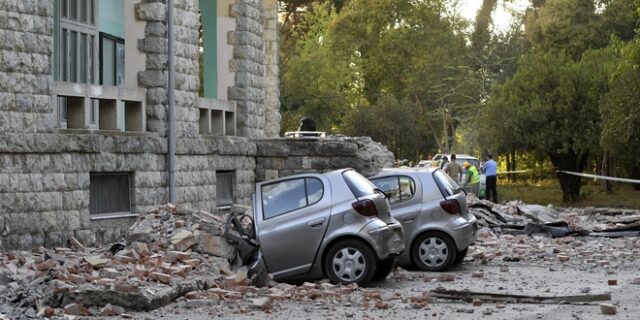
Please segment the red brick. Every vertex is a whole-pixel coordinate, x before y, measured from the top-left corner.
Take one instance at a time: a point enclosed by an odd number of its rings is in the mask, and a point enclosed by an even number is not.
[[[70,282],[74,283],[75,284],[81,284],[86,282],[86,281],[85,277],[75,274],[69,274],[68,277]]]
[[[442,274],[438,275],[438,280],[442,282],[450,282],[455,280],[455,276],[452,274]]]
[[[45,271],[57,266],[58,264],[57,260],[53,259],[49,259],[36,265],[36,270],[41,271]]]
[[[188,265],[192,267],[193,268],[197,267],[202,262],[198,259],[187,259],[189,260],[184,260],[183,262]]]
[[[65,314],[72,315],[84,316],[88,316],[92,315],[89,309],[85,308],[82,304],[72,303],[65,306],[64,309]]]
[[[602,314],[609,315],[615,315],[617,312],[616,306],[606,303],[601,303],[600,305],[600,309],[602,313]]]
[[[483,278],[484,274],[482,271],[475,271],[477,272],[473,272],[471,276],[473,277],[471,278]]]
[[[163,283],[167,284],[171,283],[171,277],[169,274],[157,272],[153,272],[150,274],[150,278],[152,278]]]
[[[608,285],[613,286],[617,285],[617,280],[615,279],[609,279],[608,281]]]

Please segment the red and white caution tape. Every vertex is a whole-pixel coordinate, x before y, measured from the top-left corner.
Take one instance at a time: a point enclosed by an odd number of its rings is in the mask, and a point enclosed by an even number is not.
[[[590,174],[574,172],[570,171],[559,170],[556,172],[572,175],[588,178],[592,178],[601,180],[605,180],[621,182],[628,183],[636,183],[640,184],[640,180],[631,179],[625,178],[612,177],[599,175]]]

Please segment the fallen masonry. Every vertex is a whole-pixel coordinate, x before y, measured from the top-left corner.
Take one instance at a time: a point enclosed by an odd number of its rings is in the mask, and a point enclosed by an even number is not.
[[[244,292],[256,279],[249,276],[236,247],[225,238],[225,234],[232,231],[225,229],[226,222],[223,216],[181,208],[169,204],[146,213],[129,229],[125,243],[118,243],[96,248],[87,248],[71,236],[69,240],[70,248],[47,249],[40,247],[30,251],[11,252],[0,255],[2,262],[0,269],[0,294],[3,301],[0,313],[13,319],[67,315],[87,316],[92,315],[118,315],[128,311],[147,311],[161,307],[189,293],[201,291],[203,295],[219,296],[221,292]],[[267,302],[260,302],[260,306],[267,306]]]

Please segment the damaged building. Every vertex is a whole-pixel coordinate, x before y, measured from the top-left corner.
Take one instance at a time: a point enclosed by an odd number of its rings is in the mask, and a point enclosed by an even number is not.
[[[138,215],[169,201],[169,48],[168,0],[0,0],[0,219],[1,249],[66,246],[71,235],[87,246],[111,242],[121,238]],[[216,212],[235,204],[250,205],[255,182],[300,172],[323,171],[343,167],[354,167],[365,175],[392,164],[393,156],[386,148],[366,138],[280,139],[278,80],[277,0],[175,0],[173,14],[175,89],[173,96],[175,103],[175,203],[188,208]]]

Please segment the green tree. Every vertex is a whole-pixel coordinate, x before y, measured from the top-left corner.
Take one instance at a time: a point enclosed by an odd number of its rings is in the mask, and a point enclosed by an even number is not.
[[[526,56],[521,60],[516,74],[502,86],[497,87],[488,105],[485,116],[497,125],[495,130],[485,132],[501,145],[520,151],[529,151],[547,156],[556,168],[567,171],[582,172],[588,163],[589,155],[598,145],[601,121],[598,106],[599,97],[606,88],[606,69],[605,64],[611,58],[603,52],[589,52],[580,62],[574,62],[566,53],[547,53],[533,53]],[[579,177],[563,174],[558,174],[564,201],[577,201],[580,194],[581,181]]]
[[[640,43],[637,39],[627,44],[618,43],[617,48],[620,57],[611,77],[610,90],[602,99],[601,110],[604,121],[601,140],[603,147],[614,156],[617,161],[622,174],[634,178],[640,178],[640,161],[638,157],[638,150],[640,150],[640,89]]]
[[[469,64],[469,49],[462,31],[466,24],[458,17],[446,15],[447,6],[444,1],[433,1],[421,2],[406,0],[391,1],[387,0],[352,0],[343,9],[333,22],[330,31],[335,51],[354,57],[362,82],[362,90],[366,103],[360,105],[360,110],[377,105],[380,97],[391,95],[403,105],[414,104],[406,112],[416,118],[417,128],[400,123],[395,125],[403,126],[406,137],[434,141],[440,150],[448,151],[454,140],[456,127],[478,100],[479,83],[473,77],[473,71]],[[413,154],[421,153],[417,144]],[[362,132],[346,132],[357,135]],[[353,114],[362,114],[362,110]]]
[[[281,82],[281,107],[284,121],[283,130],[293,130],[297,128],[297,122],[301,116],[308,116],[313,118],[319,130],[334,132],[345,112],[354,100],[352,92],[357,92],[358,76],[352,69],[348,56],[341,56],[339,52],[334,52],[331,48],[333,39],[327,35],[327,25],[336,15],[335,11],[327,4],[317,5],[314,10],[307,13],[300,22],[295,34],[296,44],[286,49],[290,51],[282,55]]]

